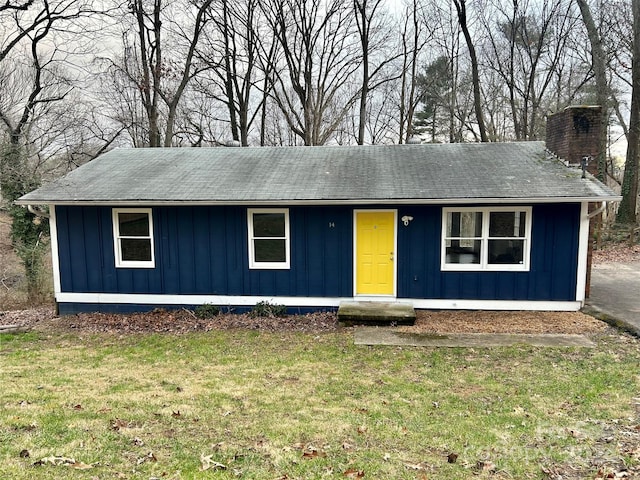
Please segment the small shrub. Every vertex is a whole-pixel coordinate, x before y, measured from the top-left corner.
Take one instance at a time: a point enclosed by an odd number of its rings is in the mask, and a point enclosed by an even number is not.
[[[285,316],[286,312],[286,306],[276,304],[272,304],[267,301],[263,301],[256,304],[251,311],[250,314],[251,317],[281,317]]]
[[[211,318],[219,315],[222,312],[218,306],[210,304],[204,304],[197,307],[194,312],[197,317],[202,319]]]

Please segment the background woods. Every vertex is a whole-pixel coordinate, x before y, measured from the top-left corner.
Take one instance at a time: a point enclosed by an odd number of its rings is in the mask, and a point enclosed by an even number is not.
[[[640,0],[453,0],[449,2],[438,0],[157,0],[8,0],[0,2],[0,181],[5,206],[38,183],[80,165],[113,146],[153,147],[218,146],[233,140],[242,145],[298,145],[404,143],[417,134],[423,142],[543,140],[546,116],[571,104],[602,104],[607,120],[601,132],[602,154],[597,160],[601,178],[619,182],[625,197],[618,220],[628,224],[636,223],[640,118]],[[14,230],[15,247],[26,249],[23,259],[28,264],[45,227],[35,225],[32,213],[13,209],[14,222],[25,226]]]

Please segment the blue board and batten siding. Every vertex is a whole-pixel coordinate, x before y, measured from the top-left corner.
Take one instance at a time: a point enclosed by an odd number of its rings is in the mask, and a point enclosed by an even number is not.
[[[293,206],[289,209],[291,257],[290,270],[258,270],[249,268],[247,225],[247,208],[236,206],[165,206],[153,208],[155,268],[115,268],[112,209],[108,207],[86,206],[56,206],[55,210],[61,292],[121,294],[135,294],[353,298],[353,211],[367,206]],[[442,272],[440,267],[442,206],[398,206],[398,218],[409,214],[414,219],[407,227],[400,222],[397,228],[397,298],[544,301],[575,301],[580,217],[580,204],[533,204],[532,227],[531,267],[529,272]],[[89,309],[105,310],[109,307],[62,302],[59,307],[63,314]]]

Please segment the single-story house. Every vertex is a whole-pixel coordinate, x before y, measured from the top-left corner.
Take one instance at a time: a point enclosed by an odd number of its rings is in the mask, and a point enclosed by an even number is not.
[[[84,311],[141,311],[155,308],[209,304],[246,309],[263,300],[301,310],[336,308],[341,302],[355,300],[405,302],[424,309],[580,310],[585,298],[590,210],[603,202],[620,201],[620,197],[590,175],[564,164],[546,150],[544,142],[515,143],[296,147],[116,149],[19,199],[19,205],[49,205],[55,294],[62,315]]]

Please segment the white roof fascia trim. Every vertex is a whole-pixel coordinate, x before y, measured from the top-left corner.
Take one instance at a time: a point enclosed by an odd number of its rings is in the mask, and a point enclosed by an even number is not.
[[[101,200],[95,201],[91,200],[63,201],[46,200],[36,201],[15,201],[16,205],[32,205],[89,206],[108,206],[112,207],[129,206],[188,206],[192,205],[215,206],[238,206],[261,205],[268,206],[315,205],[431,205],[454,204],[498,204],[502,203],[515,204],[562,203],[603,202],[621,202],[622,196],[602,196],[600,197],[540,197],[514,198],[506,197],[484,198],[396,199],[359,199],[337,200],[243,200],[236,201],[228,200],[217,201],[213,200],[191,200],[179,201],[173,200],[169,201],[155,200]]]

